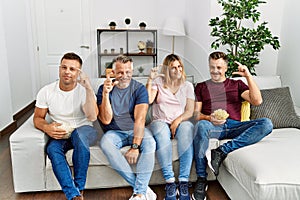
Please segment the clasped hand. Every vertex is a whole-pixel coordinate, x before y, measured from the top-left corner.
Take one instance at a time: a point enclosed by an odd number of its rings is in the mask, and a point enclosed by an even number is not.
[[[223,118],[222,120],[218,119],[213,115],[215,114],[211,114],[210,117],[210,122],[217,126],[219,125],[223,125],[226,121],[226,119],[224,120]]]
[[[58,128],[58,127],[63,124],[61,124],[57,122],[53,122],[45,126],[44,131],[44,132],[52,138],[57,139],[63,139],[66,133],[67,135],[67,133],[64,129]]]

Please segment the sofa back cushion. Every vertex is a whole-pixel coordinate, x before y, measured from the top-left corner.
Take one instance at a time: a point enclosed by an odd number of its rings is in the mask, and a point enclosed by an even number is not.
[[[297,115],[295,111],[294,106],[290,92],[289,87],[279,87],[281,88],[276,88],[260,90],[263,98],[263,103],[258,106],[251,106],[251,119],[254,119],[264,117],[271,118],[274,128],[300,128],[300,119]]]

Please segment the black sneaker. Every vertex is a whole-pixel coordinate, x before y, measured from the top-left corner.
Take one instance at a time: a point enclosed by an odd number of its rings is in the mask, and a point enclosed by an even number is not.
[[[218,176],[219,172],[219,168],[224,159],[226,158],[227,154],[224,153],[221,149],[217,148],[218,149],[212,149],[211,152],[211,165],[214,171],[215,176]]]
[[[177,187],[176,183],[167,183],[165,189],[166,191],[165,200],[177,200]]]
[[[192,195],[193,200],[205,200],[206,198],[207,181],[206,178],[198,177],[194,191],[194,193]]]
[[[179,183],[179,187],[178,185],[179,191],[179,200],[188,200],[192,199],[190,197],[189,188],[188,190],[189,186],[189,183],[187,182],[182,182],[184,181],[180,182]]]

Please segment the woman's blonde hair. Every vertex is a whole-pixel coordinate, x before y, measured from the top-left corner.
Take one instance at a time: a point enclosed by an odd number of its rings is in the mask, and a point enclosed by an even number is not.
[[[186,79],[186,74],[185,72],[183,63],[180,57],[174,54],[168,54],[170,55],[166,56],[163,62],[163,67],[162,65],[161,73],[164,74],[163,83],[164,81],[164,87],[166,87],[171,83],[170,74],[170,69],[172,69],[168,66],[171,66],[174,61],[178,61],[180,64],[182,68],[182,76],[180,82],[180,84],[184,83]]]

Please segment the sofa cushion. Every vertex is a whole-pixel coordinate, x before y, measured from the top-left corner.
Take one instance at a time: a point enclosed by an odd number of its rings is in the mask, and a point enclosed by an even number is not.
[[[241,111],[241,121],[249,121],[250,119],[250,103],[248,101],[244,101],[242,102]]]
[[[295,111],[294,106],[290,92],[288,87],[280,87],[282,88],[277,88],[261,90],[261,92],[263,99],[263,103],[259,106],[251,106],[251,119],[266,117],[271,119],[275,128],[300,128],[300,120]]]

